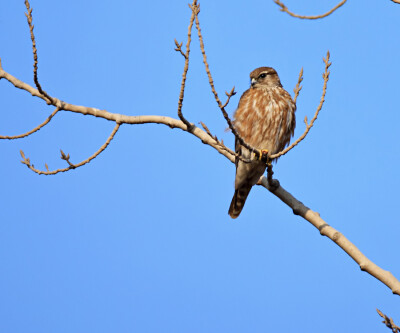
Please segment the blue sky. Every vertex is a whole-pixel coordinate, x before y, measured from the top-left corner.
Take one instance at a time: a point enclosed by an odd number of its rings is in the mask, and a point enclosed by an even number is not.
[[[37,176],[20,163],[20,148],[38,168],[47,163],[52,170],[66,165],[58,156],[61,147],[74,164],[88,157],[102,145],[113,128],[112,122],[62,111],[50,124],[27,139],[0,142],[2,183],[0,219],[0,332],[387,332],[375,311],[377,307],[400,324],[400,299],[376,279],[361,271],[350,257],[263,188],[254,188],[239,219],[232,221],[226,213],[233,193],[234,167],[228,160],[186,133],[159,125],[123,126],[107,150],[87,166],[56,176]],[[304,67],[303,89],[298,100],[296,138],[304,131],[303,116],[311,118],[319,102],[322,86],[323,58],[329,48],[332,63],[326,102],[316,124],[305,141],[276,164],[275,175],[286,189],[340,231],[374,262],[400,279],[398,190],[400,184],[398,169],[400,149],[398,145],[400,54],[399,22],[400,6],[388,1],[349,2],[324,20],[306,21],[288,17],[271,0],[221,1],[202,0],[200,18],[207,54],[219,95],[235,86],[238,93],[227,108],[232,114],[243,91],[248,88],[250,71],[259,66],[274,66],[285,88],[292,93],[300,68]],[[32,1],[39,60],[39,78],[47,93],[70,103],[91,106],[126,115],[155,114],[175,117],[184,58],[174,51],[174,38],[185,43],[190,14],[186,1]],[[5,71],[32,85],[32,53],[23,0],[3,1],[0,6],[0,55]],[[183,111],[190,122],[202,121],[231,147],[233,143],[232,134],[224,132],[226,124],[212,96],[202,62],[198,41],[194,38]],[[43,121],[53,111],[40,100],[0,80],[0,136],[24,133]],[[326,0],[301,2],[289,0],[286,6],[298,13],[315,14],[327,11],[335,2]]]

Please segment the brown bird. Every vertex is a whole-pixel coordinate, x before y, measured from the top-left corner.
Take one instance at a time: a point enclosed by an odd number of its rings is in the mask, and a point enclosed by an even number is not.
[[[238,107],[234,114],[234,126],[240,136],[251,146],[261,150],[268,150],[269,155],[277,153],[284,149],[289,142],[294,133],[295,125],[295,114],[296,106],[289,93],[283,88],[277,73],[272,67],[260,67],[250,73],[251,87],[241,95]],[[237,153],[245,158],[254,160],[252,162],[246,163],[236,158],[236,167],[235,192],[228,213],[232,218],[236,218],[240,215],[252,186],[256,184],[265,171],[266,167],[266,163],[257,159],[248,149],[240,145],[237,139],[234,146]]]

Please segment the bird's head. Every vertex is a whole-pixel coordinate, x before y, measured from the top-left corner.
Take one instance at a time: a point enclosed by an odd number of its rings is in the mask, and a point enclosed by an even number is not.
[[[251,87],[254,88],[261,88],[266,87],[264,88],[273,87],[282,87],[279,77],[277,73],[274,68],[268,67],[261,67],[254,70],[250,73]]]

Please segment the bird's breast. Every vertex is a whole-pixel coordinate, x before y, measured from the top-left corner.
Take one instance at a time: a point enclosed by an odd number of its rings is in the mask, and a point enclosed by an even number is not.
[[[289,93],[279,86],[275,88],[261,89],[250,89],[245,92],[240,99],[238,107],[234,115],[234,123],[237,130],[244,140],[251,145],[260,149],[268,149],[271,153],[275,153],[282,149],[289,142],[294,130],[294,119],[295,105]]]

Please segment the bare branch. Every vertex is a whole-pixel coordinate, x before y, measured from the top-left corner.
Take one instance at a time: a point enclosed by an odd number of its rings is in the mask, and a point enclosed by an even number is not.
[[[200,122],[203,128],[210,137],[215,140],[216,145],[222,149],[228,152],[245,163],[250,163],[254,161],[250,158],[245,158],[241,155],[235,152],[229,148],[225,146],[223,140],[218,140],[217,136],[212,134],[206,125],[202,122]]]
[[[203,128],[209,136],[213,138],[215,141],[219,142],[219,141],[216,135],[212,135],[212,134],[209,129],[204,123],[200,121],[200,123]],[[232,150],[232,154],[234,154],[233,152]]]
[[[322,94],[319,105],[318,106],[313,118],[312,119],[310,123],[311,124],[307,124],[307,118],[305,118],[306,128],[303,134],[293,143],[288,147],[280,152],[272,155],[269,158],[274,159],[286,154],[288,152],[300,143],[307,135],[311,128],[312,128],[315,121],[316,120],[325,100],[326,91],[327,85],[329,79],[330,71],[328,70],[331,65],[330,61],[329,63],[330,58],[330,54],[328,50],[326,58],[322,58],[325,64],[325,70],[322,76],[323,76],[324,81]],[[298,85],[300,81],[301,83],[300,77],[302,76],[299,76],[299,78]],[[297,84],[296,86],[295,90],[297,88]],[[301,73],[299,74],[302,74],[302,70]]]
[[[212,134],[206,125],[202,122],[200,122],[203,128],[210,137],[215,140],[216,145],[218,145],[221,149],[226,151],[234,156],[243,160],[244,162],[249,163],[252,161],[250,159],[246,159],[242,157],[233,151],[229,148],[224,145],[223,140],[218,140],[217,136]]]
[[[224,108],[229,104],[230,100],[230,98],[236,94],[235,89],[235,87],[233,87],[229,93],[227,92],[224,93],[227,95],[227,99],[225,103],[222,107],[223,108]]]
[[[381,317],[384,318],[384,321],[382,321],[387,327],[391,329],[393,333],[400,333],[400,327],[395,324],[392,318],[390,318],[384,314],[378,309],[376,309],[376,310]]]
[[[57,106],[56,108],[52,113],[44,122],[33,129],[23,134],[18,135],[14,136],[0,136],[0,139],[10,139],[8,140],[23,138],[28,136],[38,131],[43,127],[49,123],[50,121],[54,116],[60,109]]]
[[[171,128],[178,128],[184,131],[187,131],[187,126],[181,121],[170,117],[153,115],[139,116],[130,116],[113,113],[108,112],[108,111],[95,108],[71,104],[62,101],[57,98],[53,97],[53,102],[62,110],[69,111],[85,115],[89,115],[101,118],[122,124],[141,124],[150,123],[166,125]],[[205,144],[209,145],[214,148],[220,153],[232,161],[234,161],[234,156],[229,148],[222,148],[213,138],[196,126],[193,125],[193,129],[190,133],[196,136]],[[33,96],[35,96],[45,100],[45,98],[40,94],[38,90],[14,77],[0,68],[0,77],[5,79],[18,88],[28,92]]]
[[[181,86],[179,97],[178,106],[178,115],[180,119],[184,122],[188,129],[192,129],[192,124],[183,116],[182,109],[186,80],[189,64],[189,59],[191,39],[191,35],[194,19],[200,11],[199,5],[197,5],[197,0],[193,0],[193,3],[189,7],[191,8],[192,12],[188,29],[188,37],[186,47],[186,53],[184,54],[185,60],[184,70],[183,70]],[[178,48],[174,49],[180,51],[182,55],[183,53],[181,49],[182,43],[179,45],[175,38],[175,43]]]
[[[344,0],[342,1],[330,10],[327,12],[323,14],[314,16],[309,16],[299,15],[292,12],[288,10],[288,8],[279,0],[274,0],[274,1],[277,5],[281,7],[281,11],[286,13],[293,17],[303,19],[309,19],[311,20],[323,18],[330,15],[331,14],[336,10],[345,4],[347,0]],[[396,2],[399,0],[391,0]]]
[[[294,95],[295,93],[293,100],[296,105],[297,99],[302,88],[301,83],[303,80],[303,68],[301,68],[299,75],[298,81],[294,89]]]
[[[271,187],[266,177],[262,177],[261,182],[262,186],[266,188],[292,209],[294,214],[302,217],[306,220],[310,222],[313,226],[319,230],[320,234],[329,238],[337,244],[342,249],[360,266],[361,270],[368,273],[383,283],[392,290],[393,294],[400,295],[400,282],[393,276],[391,272],[382,269],[371,261],[352,243],[342,234],[329,225],[321,218],[319,213],[313,211],[307,207],[279,185],[277,186]]]
[[[31,164],[30,159],[25,157],[24,153],[21,149],[20,153],[23,160],[20,162],[24,164],[30,169],[36,173],[40,175],[42,174],[47,175],[54,175],[61,172],[65,172],[82,166],[88,163],[95,158],[106,149],[111,141],[114,137],[118,130],[121,124],[117,123],[112,132],[104,144],[91,156],[87,159],[77,164],[72,164],[70,161],[70,154],[66,155],[62,150],[60,150],[61,154],[61,159],[65,160],[68,163],[69,167],[62,169],[58,169],[53,171],[49,171],[47,163],[45,165],[47,171],[43,171],[35,168],[33,164]]]
[[[33,23],[32,10],[30,7],[29,1],[25,0],[25,4],[27,9],[27,13],[25,13],[30,30],[32,45],[34,61],[34,72],[33,70],[34,76],[34,81],[37,88],[41,95],[45,96],[48,100],[49,101],[45,101],[49,104],[53,104],[52,98],[43,90],[38,80],[38,74],[37,76],[38,66],[38,61],[36,43],[34,33],[33,31],[34,27]]]
[[[400,0],[390,0],[393,1],[395,3],[400,4]]]
[[[218,105],[222,112],[224,117],[227,122],[230,129],[234,135],[237,140],[245,147],[255,154],[257,158],[261,158],[261,153],[260,149],[253,147],[244,141],[244,140],[238,133],[234,127],[232,122],[228,114],[225,109],[225,107],[229,101],[230,98],[228,93],[228,101],[223,105],[216,91],[213,80],[208,63],[201,31],[198,15],[196,15],[196,28],[198,32],[199,42],[200,40],[200,46],[203,57],[203,61],[205,68],[209,81],[210,86],[215,99]],[[231,92],[233,97],[234,88]]]
[[[183,42],[182,42],[179,44],[176,39],[174,41],[176,46],[175,51],[180,52],[182,56],[186,59],[186,55],[184,52],[183,54],[182,47]]]

